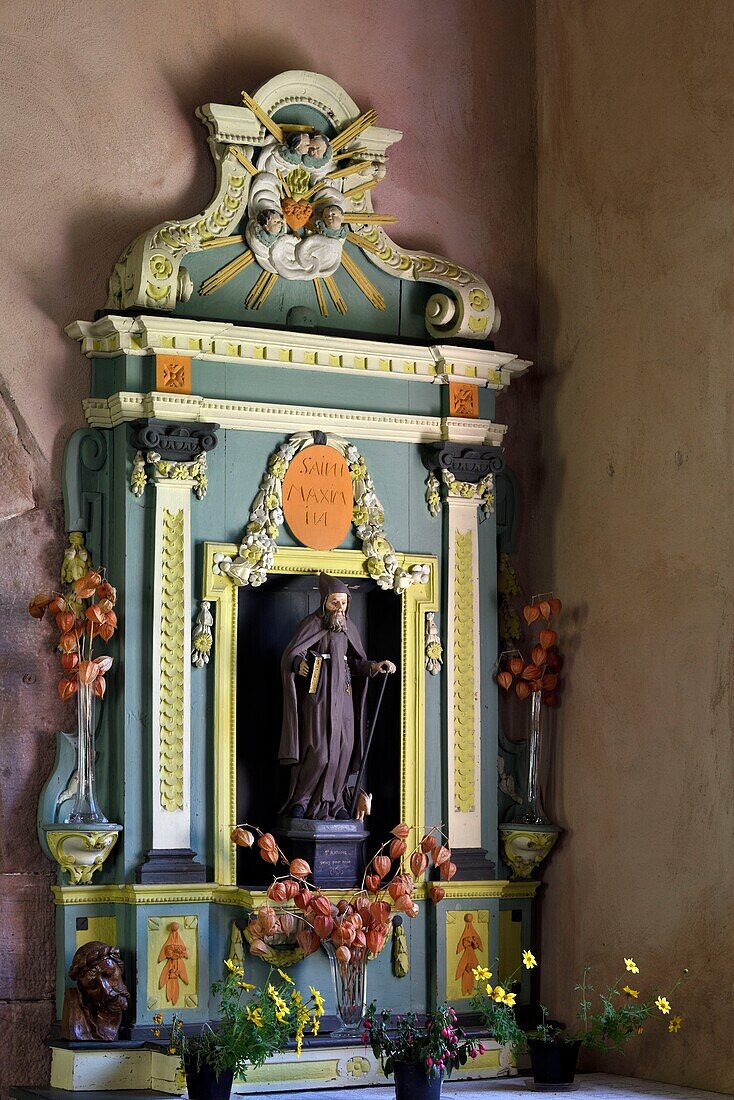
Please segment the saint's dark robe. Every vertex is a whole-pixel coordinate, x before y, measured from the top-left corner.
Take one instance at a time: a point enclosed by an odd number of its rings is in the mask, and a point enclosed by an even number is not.
[[[372,674],[373,664],[367,658],[359,633],[347,616],[344,631],[330,631],[325,621],[322,608],[303,619],[283,654],[281,665],[283,693],[283,722],[279,753],[280,764],[292,766],[288,796],[282,812],[289,816],[295,806],[303,806],[307,818],[332,818],[345,809],[346,787],[348,776],[360,766],[364,744],[364,708],[368,678]],[[329,656],[323,661],[317,692],[309,695],[306,679],[298,674],[298,667],[309,651]],[[332,591],[349,591],[338,580],[322,576],[322,593],[325,597]]]

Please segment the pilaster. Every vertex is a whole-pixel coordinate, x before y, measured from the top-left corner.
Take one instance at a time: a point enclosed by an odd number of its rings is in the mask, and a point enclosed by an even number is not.
[[[492,877],[494,868],[482,844],[482,776],[492,769],[494,762],[483,759],[482,716],[480,576],[478,524],[481,512],[490,515],[494,505],[494,475],[504,467],[501,451],[494,447],[475,447],[448,441],[429,445],[424,450],[424,465],[440,478],[444,513],[445,558],[444,601],[447,634],[445,647],[446,719],[446,818],[458,879],[482,879]]]
[[[192,582],[191,520],[192,492],[200,499],[206,492],[206,452],[216,446],[215,425],[183,425],[157,420],[141,420],[133,426],[132,445],[156,448],[136,451],[130,489],[139,496],[151,481],[155,492],[154,538],[154,575],[152,609],[152,677],[150,765],[151,849],[138,871],[138,880],[145,883],[206,882],[206,868],[196,861],[191,845],[191,731],[190,727]]]

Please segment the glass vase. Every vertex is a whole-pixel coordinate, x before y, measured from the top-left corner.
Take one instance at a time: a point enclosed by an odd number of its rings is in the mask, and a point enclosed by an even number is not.
[[[541,691],[534,691],[531,697],[531,711],[530,730],[527,745],[527,770],[524,802],[517,808],[514,821],[526,824],[548,824],[549,820],[543,809],[541,791],[541,768],[543,741],[543,731]]]
[[[77,762],[77,790],[74,803],[67,819],[67,823],[76,825],[87,826],[107,824],[108,820],[97,806],[95,786],[95,752],[94,695],[92,686],[80,682],[77,695],[78,721]]]
[[[347,963],[337,958],[336,949],[330,941],[321,941],[329,958],[335,998],[336,1009],[341,1025],[332,1035],[336,1037],[352,1037],[361,1036],[366,1004],[366,971],[367,953],[366,949],[350,949],[350,958]]]

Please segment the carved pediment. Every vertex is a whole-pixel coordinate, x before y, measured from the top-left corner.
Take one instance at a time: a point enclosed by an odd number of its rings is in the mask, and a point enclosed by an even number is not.
[[[500,319],[489,287],[480,277],[451,260],[419,250],[407,250],[396,244],[385,229],[397,219],[374,210],[373,199],[386,172],[387,149],[403,136],[399,131],[378,127],[374,111],[362,111],[346,92],[326,75],[292,70],[273,78],[251,96],[243,91],[243,106],[208,104],[196,110],[207,129],[217,175],[214,195],[204,211],[188,220],[165,222],[135,239],[116,264],[109,282],[108,310],[138,309],[174,312],[183,316],[211,316],[211,301],[222,302],[218,315],[234,321],[233,309],[245,314],[262,309],[279,283],[279,291],[263,314],[264,321],[293,323],[293,292],[285,284],[300,284],[299,305],[322,317],[344,316],[355,293],[372,311],[400,313],[400,296],[392,282],[435,285],[436,291],[419,298],[427,332],[434,338],[485,340],[498,328]],[[232,287],[240,292],[233,303]]]

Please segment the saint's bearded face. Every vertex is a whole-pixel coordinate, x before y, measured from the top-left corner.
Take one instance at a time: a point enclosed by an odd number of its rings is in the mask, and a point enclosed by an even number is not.
[[[77,982],[83,1002],[90,1006],[94,1011],[108,1013],[122,1013],[128,1006],[129,992],[123,981],[121,965],[114,955],[110,954],[96,960],[79,975]]]
[[[327,597],[324,607],[324,620],[329,630],[335,632],[342,632],[345,628],[347,615],[348,597],[346,593],[332,593]]]

